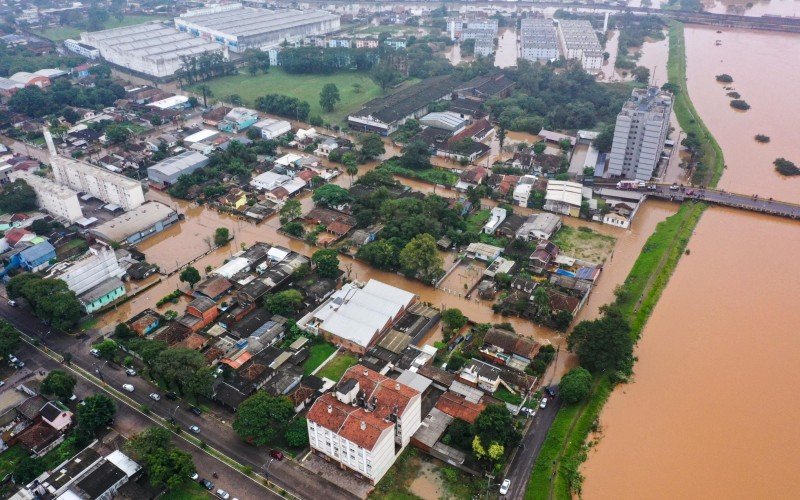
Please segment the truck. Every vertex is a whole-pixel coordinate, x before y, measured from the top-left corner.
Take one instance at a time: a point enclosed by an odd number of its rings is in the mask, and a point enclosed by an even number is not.
[[[617,188],[619,189],[632,190],[636,189],[640,187],[640,181],[632,180],[622,180],[617,183]]]

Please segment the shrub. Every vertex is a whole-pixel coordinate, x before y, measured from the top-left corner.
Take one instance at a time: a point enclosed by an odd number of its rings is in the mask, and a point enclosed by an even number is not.
[[[778,158],[772,163],[775,165],[775,169],[781,174],[787,176],[793,176],[800,175],[800,169],[792,162],[783,158]]]
[[[762,134],[758,134],[754,137],[757,142],[764,143],[769,143],[770,141],[770,137]]]
[[[724,74],[716,75],[716,81],[723,83],[733,83],[733,79],[730,75],[722,73]]]
[[[736,109],[741,110],[746,110],[750,109],[750,105],[743,100],[739,99],[735,99],[730,102],[730,106]]]

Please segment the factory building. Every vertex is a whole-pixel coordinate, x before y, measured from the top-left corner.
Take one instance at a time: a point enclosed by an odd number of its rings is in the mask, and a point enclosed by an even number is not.
[[[669,129],[673,100],[672,94],[654,87],[643,89],[634,89],[631,97],[624,105],[617,118],[612,148],[609,161],[607,176],[648,181],[653,175],[659,161]]]
[[[137,208],[144,203],[144,195],[141,184],[135,180],[71,158],[66,158],[58,155],[49,131],[45,128],[44,133],[50,154],[50,161],[54,177],[56,182],[73,190],[100,199],[108,204],[115,205],[127,211]]]
[[[134,245],[153,235],[158,233],[178,222],[181,218],[173,209],[162,203],[154,201],[148,201],[137,208],[118,217],[102,224],[90,231],[97,237],[109,241]]]
[[[66,219],[71,223],[81,219],[83,215],[76,192],[69,188],[58,184],[44,177],[39,176],[20,170],[22,171],[13,172],[8,176],[12,180],[22,179],[35,191],[37,204],[41,209],[46,211],[55,217]]]
[[[521,58],[531,61],[553,61],[559,58],[559,47],[558,36],[554,25],[552,19],[526,18],[521,21],[520,33],[521,51]]]
[[[51,270],[47,277],[64,281],[70,290],[79,295],[89,291],[106,281],[112,279],[120,279],[125,275],[125,271],[120,267],[114,251],[111,246],[102,242],[97,242],[77,261],[59,263]]]
[[[100,56],[100,51],[96,48],[87,44],[78,41],[73,39],[68,39],[63,42],[65,47],[72,52],[90,59],[98,59]]]
[[[198,56],[208,52],[217,52],[221,50],[220,45],[209,40],[178,31],[161,23],[148,23],[138,25],[81,34],[81,42],[96,48],[104,59],[111,63],[129,70],[158,78],[171,77],[182,65],[182,57]]]
[[[595,72],[600,70],[603,62],[603,51],[594,29],[590,22],[585,20],[559,20],[558,25],[558,31],[559,41],[561,45],[562,51],[566,59],[575,59],[580,61],[582,67],[588,72]]]
[[[201,153],[193,151],[186,151],[176,156],[168,158],[148,168],[148,178],[152,184],[160,187],[174,184],[181,176],[189,174],[205,166],[209,163],[209,158]]]
[[[226,47],[232,52],[243,52],[248,49],[257,49],[277,45],[285,40],[290,41],[300,40],[306,36],[329,33],[340,29],[340,16],[321,10],[270,9],[244,7],[240,4],[227,4],[189,11],[175,19],[175,27],[182,32]]]

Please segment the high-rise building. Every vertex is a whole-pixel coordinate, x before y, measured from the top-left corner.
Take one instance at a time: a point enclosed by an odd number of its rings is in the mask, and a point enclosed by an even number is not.
[[[552,19],[532,18],[526,18],[521,20],[520,31],[520,43],[521,45],[520,54],[523,59],[534,61],[552,61],[558,59],[559,55],[559,45],[557,33]]]
[[[590,22],[585,20],[562,20],[558,20],[558,35],[562,47],[562,51],[566,59],[574,59],[579,60],[583,69],[589,72],[596,72],[600,70],[603,62],[603,50],[596,33]]]
[[[608,177],[626,178],[647,181],[653,176],[659,161],[669,129],[673,98],[672,94],[655,87],[640,89],[634,89],[631,97],[624,105],[617,118],[607,174]]]
[[[58,184],[46,178],[21,170],[10,173],[9,178],[13,180],[21,179],[29,185],[35,192],[37,204],[41,209],[46,211],[55,217],[63,218],[70,222],[74,222],[83,217],[83,215],[76,192],[69,188]]]

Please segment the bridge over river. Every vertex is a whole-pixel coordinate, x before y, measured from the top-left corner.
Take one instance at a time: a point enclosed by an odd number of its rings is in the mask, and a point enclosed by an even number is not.
[[[732,193],[722,190],[679,186],[664,184],[650,184],[643,188],[622,190],[612,186],[596,185],[593,190],[600,195],[606,195],[614,197],[622,193],[637,193],[645,197],[651,197],[681,203],[687,201],[700,201],[711,204],[756,212],[794,219],[800,219],[800,205],[793,203],[764,198],[757,195],[747,195]]]

